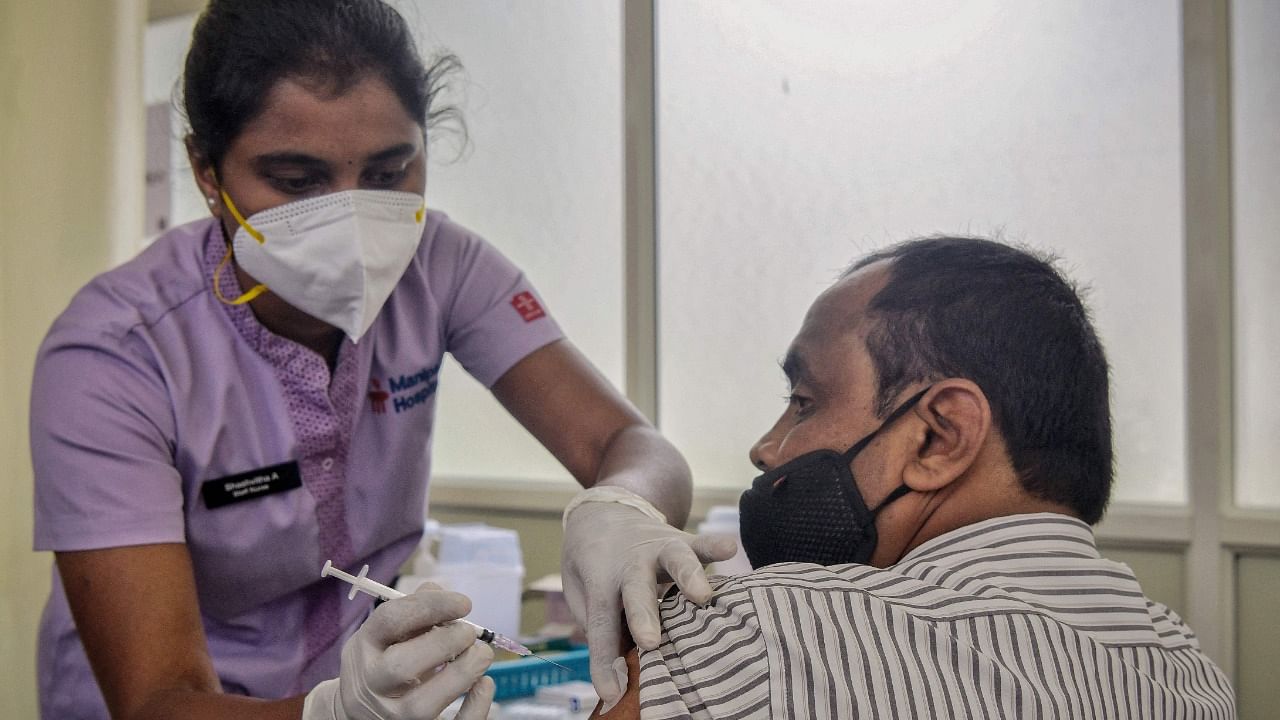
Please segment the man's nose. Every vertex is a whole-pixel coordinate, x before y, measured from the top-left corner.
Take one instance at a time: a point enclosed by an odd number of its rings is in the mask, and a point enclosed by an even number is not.
[[[756,442],[749,452],[749,459],[754,466],[762,471],[766,471],[775,465],[774,461],[776,458],[776,444],[771,438],[768,433]]]

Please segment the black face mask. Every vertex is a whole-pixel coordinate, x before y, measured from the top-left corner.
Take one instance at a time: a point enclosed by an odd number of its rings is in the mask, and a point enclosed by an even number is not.
[[[911,490],[904,484],[898,487],[874,510],[869,510],[855,483],[851,468],[852,461],[876,436],[911,409],[930,388],[925,388],[894,410],[877,429],[843,452],[820,450],[807,453],[757,477],[740,498],[740,516],[742,545],[754,569],[780,562],[804,562],[828,565],[868,562],[877,544],[875,516],[892,502]]]

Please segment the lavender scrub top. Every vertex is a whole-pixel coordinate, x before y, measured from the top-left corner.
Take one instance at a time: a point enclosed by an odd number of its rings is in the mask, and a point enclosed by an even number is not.
[[[133,260],[92,280],[55,322],[39,351],[32,391],[30,436],[35,476],[34,549],[68,551],[158,543],[185,542],[192,558],[202,620],[211,656],[225,691],[265,698],[293,696],[338,673],[341,645],[368,615],[371,598],[345,599],[346,584],[318,578],[325,559],[350,570],[368,562],[372,578],[393,579],[420,539],[424,519],[437,382],[445,351],[487,388],[527,354],[563,336],[523,273],[491,246],[440,213],[429,212],[417,254],[366,335],[356,344],[344,338],[332,376],[321,356],[262,327],[248,307],[222,304],[212,292],[213,270],[226,249],[212,219],[173,228]],[[108,718],[56,572],[39,631],[38,671],[43,718]],[[240,294],[233,272],[220,274],[224,297]]]

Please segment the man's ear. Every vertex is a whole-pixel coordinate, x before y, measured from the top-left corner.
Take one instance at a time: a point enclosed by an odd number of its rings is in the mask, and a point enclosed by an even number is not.
[[[936,382],[913,409],[912,414],[925,423],[925,432],[918,442],[915,455],[904,469],[903,481],[915,492],[928,492],[940,490],[966,473],[978,458],[989,437],[992,427],[991,409],[985,395],[975,382],[964,379],[953,378]]]
[[[219,192],[220,188],[216,175],[216,171],[212,163],[196,146],[192,138],[189,134],[184,141],[193,176],[199,190],[209,208],[212,215],[221,219],[222,205]],[[212,203],[208,202],[212,198]]]

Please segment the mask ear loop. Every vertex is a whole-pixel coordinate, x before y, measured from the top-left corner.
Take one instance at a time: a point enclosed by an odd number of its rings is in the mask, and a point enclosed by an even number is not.
[[[232,305],[241,305],[251,301],[267,291],[268,287],[260,283],[234,299],[227,299],[223,294],[220,287],[220,275],[229,262],[232,256],[232,243],[226,235],[225,229],[222,229],[226,250],[223,257],[213,273],[213,289],[218,300],[225,304]],[[261,244],[265,244],[265,239],[261,232],[251,226],[238,210],[224,189],[220,188],[219,191],[224,203],[237,222],[247,233]]]
[[[921,398],[931,389],[933,385],[929,385],[905,401],[886,417],[880,426],[868,435],[864,437],[843,453],[845,462],[852,462],[856,455],[882,432],[892,425],[918,403]]]
[[[249,302],[258,297],[268,289],[265,285],[260,283],[235,299],[227,299],[223,294],[220,287],[220,274],[229,262],[232,256],[232,247],[228,242],[223,258],[215,269],[213,276],[213,286],[215,295],[222,303],[230,305],[241,305]]]
[[[879,428],[858,442],[843,454],[845,464],[851,463],[858,453],[883,431],[903,416],[920,401],[925,394],[933,387],[929,385],[905,401],[890,414],[886,418]],[[878,505],[873,509],[869,509],[870,517],[875,518],[886,506],[910,492],[911,488],[904,483],[896,488]]]
[[[265,239],[261,232],[251,226],[238,210],[224,189],[220,189],[220,194],[225,204],[237,222],[247,233],[261,244],[265,244]]]
[[[873,509],[869,511],[872,518],[874,518],[886,507],[894,501],[911,492],[911,488],[904,483],[896,488],[878,505]]]

